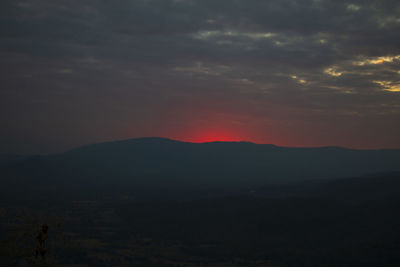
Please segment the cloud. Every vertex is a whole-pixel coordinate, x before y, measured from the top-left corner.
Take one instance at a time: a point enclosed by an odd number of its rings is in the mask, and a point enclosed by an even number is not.
[[[23,110],[15,111],[13,107],[28,105],[38,110],[28,99],[40,99],[43,103],[61,103],[66,96],[77,112],[85,112],[85,105],[95,99],[100,100],[92,105],[101,115],[111,105],[122,105],[121,110],[130,110],[131,115],[143,112],[145,102],[150,108],[149,117],[156,118],[159,114],[154,106],[168,98],[174,105],[199,99],[222,99],[223,95],[233,103],[226,106],[233,114],[234,104],[250,111],[248,120],[264,121],[272,114],[295,109],[295,114],[303,114],[303,123],[319,122],[326,118],[343,118],[343,114],[355,114],[373,119],[384,116],[392,124],[399,115],[400,49],[400,5],[398,1],[346,0],[274,0],[270,1],[248,0],[119,0],[115,1],[73,0],[5,0],[0,2],[0,69],[2,73],[1,103],[4,113],[16,112],[15,119],[21,121]],[[60,110],[60,116],[69,117],[71,109]],[[125,116],[113,110],[116,121]],[[275,111],[268,110],[267,105],[274,107]],[[48,110],[54,105],[48,104]]]

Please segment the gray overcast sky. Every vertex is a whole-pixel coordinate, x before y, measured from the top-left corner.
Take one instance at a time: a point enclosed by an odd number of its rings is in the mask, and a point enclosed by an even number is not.
[[[316,146],[335,145],[359,148],[400,148],[400,1],[288,0],[81,0],[1,0],[0,8],[0,153],[50,153],[63,151],[82,144],[146,136],[162,136],[186,141],[243,140],[289,146]]]

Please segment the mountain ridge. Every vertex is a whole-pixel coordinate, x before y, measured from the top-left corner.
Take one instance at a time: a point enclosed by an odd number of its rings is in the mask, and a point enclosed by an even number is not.
[[[300,148],[281,147],[268,144],[257,144],[249,142],[221,142],[191,143],[162,138],[140,138],[126,140],[93,144],[80,147],[60,154],[32,157],[12,162],[1,169],[11,176],[16,176],[35,181],[39,179],[49,182],[57,180],[66,182],[77,183],[100,181],[110,184],[124,182],[168,185],[169,186],[190,184],[195,185],[204,185],[217,184],[221,186],[239,185],[243,186],[270,183],[282,183],[315,179],[330,179],[359,176],[377,173],[400,171],[400,150],[356,150],[336,147]]]
[[[132,138],[112,141],[108,141],[88,144],[80,146],[74,148],[61,153],[51,154],[54,155],[59,154],[63,154],[78,150],[84,148],[103,145],[118,145],[136,143],[138,142],[163,144],[182,144],[205,145],[219,144],[246,145],[250,145],[266,147],[271,147],[285,149],[303,149],[316,150],[320,149],[337,150],[360,151],[400,151],[400,149],[390,148],[364,149],[351,148],[340,146],[331,145],[325,146],[282,146],[274,144],[266,143],[257,143],[250,141],[218,141],[196,142],[191,142],[162,137],[141,137],[139,138]]]

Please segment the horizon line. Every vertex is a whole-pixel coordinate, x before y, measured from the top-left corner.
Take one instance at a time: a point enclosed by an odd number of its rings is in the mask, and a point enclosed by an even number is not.
[[[355,148],[337,145],[332,145],[310,146],[301,146],[303,145],[296,146],[292,146],[278,145],[271,143],[260,143],[252,141],[244,140],[229,140],[223,141],[225,140],[206,141],[202,142],[202,141],[196,142],[198,141],[186,141],[168,137],[154,136],[144,136],[142,137],[136,137],[124,139],[119,139],[108,141],[102,141],[94,143],[90,143],[78,146],[72,149],[65,151],[66,152],[72,150],[77,149],[81,147],[99,144],[120,142],[143,139],[156,139],[165,140],[183,143],[196,144],[224,143],[246,143],[256,145],[266,145],[284,148],[297,148],[301,149],[301,148],[305,149],[320,148],[337,148],[351,150],[368,150],[372,151],[377,150],[400,150],[400,148]]]
[[[292,146],[278,145],[271,143],[260,143],[252,141],[244,140],[225,140],[201,141],[186,141],[168,137],[152,136],[143,136],[141,137],[136,137],[124,139],[107,140],[90,143],[83,144],[75,146],[62,150],[58,152],[40,153],[24,154],[26,153],[1,153],[0,151],[0,156],[47,156],[61,154],[81,148],[88,146],[110,143],[123,142],[135,140],[146,139],[154,139],[165,140],[182,143],[195,144],[201,144],[224,143],[245,143],[255,145],[259,145],[272,146],[280,148],[310,149],[332,148],[349,150],[368,151],[394,150],[400,150],[400,148],[355,148],[337,145],[306,146],[298,145],[300,146]]]

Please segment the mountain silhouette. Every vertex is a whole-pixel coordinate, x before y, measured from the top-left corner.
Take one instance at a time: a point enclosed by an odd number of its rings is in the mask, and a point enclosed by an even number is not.
[[[45,219],[55,216],[65,219],[71,243],[79,245],[87,240],[93,240],[105,245],[100,251],[98,247],[77,247],[60,260],[96,266],[104,266],[95,262],[94,254],[117,255],[124,247],[147,254],[134,254],[133,265],[148,266],[148,247],[154,248],[157,254],[165,248],[166,256],[175,247],[180,248],[170,256],[186,264],[188,255],[199,262],[224,261],[240,255],[240,265],[253,266],[255,256],[275,262],[281,266],[322,266],[328,262],[333,266],[360,266],[360,262],[372,262],[371,266],[399,266],[400,215],[397,211],[400,204],[399,150],[355,150],[336,147],[308,148],[292,148],[241,142],[189,143],[159,138],[142,138],[83,146],[61,154],[42,156],[21,157],[4,155],[0,160],[0,199],[5,225],[16,220],[16,214],[43,214]],[[257,260],[257,265],[268,266]],[[12,233],[16,227],[12,224]]]
[[[352,177],[384,172],[400,171],[400,150],[356,150],[337,147],[301,148],[282,147],[266,144],[256,144],[249,142],[225,142],[191,143],[161,138],[140,138],[134,139],[88,145],[59,154],[46,156],[25,157],[20,160],[14,160],[1,170],[9,176],[26,177],[33,179],[39,176],[41,181],[74,181],[83,183],[88,180],[95,181],[112,182],[116,183],[120,180],[142,184],[173,185],[207,185],[211,184],[224,186],[281,183],[318,179],[324,179]]]

